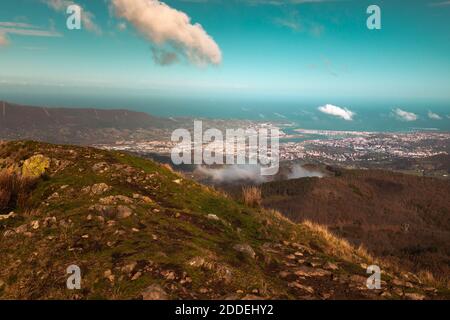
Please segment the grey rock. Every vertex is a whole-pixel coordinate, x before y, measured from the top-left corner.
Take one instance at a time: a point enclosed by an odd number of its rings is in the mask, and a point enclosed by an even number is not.
[[[130,217],[133,213],[133,212],[129,207],[121,205],[120,204],[117,208],[117,217],[120,219],[124,219]]]
[[[112,188],[106,184],[104,183],[99,183],[91,186],[90,190],[92,194],[96,195],[100,195],[111,190]]]
[[[168,296],[167,294],[161,286],[157,284],[153,284],[148,287],[145,290],[142,294],[143,301],[144,300],[168,300]]]
[[[232,248],[235,250],[242,253],[247,256],[253,259],[255,259],[256,255],[255,251],[253,249],[250,245],[246,244],[237,244]]]

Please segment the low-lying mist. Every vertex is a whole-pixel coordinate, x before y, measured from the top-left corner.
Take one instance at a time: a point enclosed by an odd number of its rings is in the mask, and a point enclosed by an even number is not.
[[[322,177],[325,175],[321,172],[307,169],[298,164],[296,164],[290,168],[290,173],[286,175],[288,180],[293,179],[295,179],[307,177]]]
[[[211,179],[215,183],[235,183],[244,181],[259,184],[276,180],[287,180],[308,177],[322,177],[325,175],[318,171],[306,169],[299,164],[294,164],[287,168],[282,170],[275,176],[265,176],[261,175],[261,165],[228,165],[218,168],[214,168],[202,166],[198,166],[195,170],[197,174],[203,175]]]
[[[270,177],[261,175],[261,166],[257,165],[227,165],[220,168],[209,168],[202,166],[198,166],[196,170],[200,173],[207,176],[217,183],[233,183],[239,181],[251,181],[255,183],[262,183],[270,181]]]

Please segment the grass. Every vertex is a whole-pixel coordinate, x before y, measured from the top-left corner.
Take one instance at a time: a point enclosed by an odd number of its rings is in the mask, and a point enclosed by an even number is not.
[[[308,228],[314,233],[320,236],[321,239],[326,243],[326,247],[329,254],[339,257],[344,260],[357,263],[360,262],[362,257],[366,262],[375,263],[375,259],[371,256],[363,246],[356,248],[352,245],[346,240],[338,237],[335,235],[325,226],[317,224],[306,219],[302,224]]]
[[[439,288],[447,288],[448,291],[450,291],[450,281],[448,280],[448,276],[442,275],[442,277],[437,277],[431,272],[427,270],[422,270],[417,273],[417,277],[421,280],[420,281],[429,286]]]
[[[245,205],[246,205],[253,208],[257,208],[261,206],[262,202],[262,200],[261,189],[257,187],[253,186],[249,187],[243,187],[242,190],[243,201]]]
[[[0,262],[0,278],[10,279],[13,287],[5,297],[15,297],[20,294],[27,295],[19,286],[38,282],[33,292],[40,297],[71,298],[72,293],[64,290],[65,272],[67,265],[80,263],[83,270],[84,289],[89,290],[82,294],[84,298],[136,298],[149,284],[158,283],[166,287],[173,284],[161,276],[161,271],[173,270],[179,275],[186,271],[192,279],[192,291],[207,286],[225,294],[241,289],[247,292],[253,288],[273,289],[286,297],[293,298],[286,290],[286,282],[274,276],[272,267],[263,258],[264,252],[262,248],[263,244],[281,244],[286,240],[308,246],[314,241],[321,242],[320,250],[314,254],[323,256],[332,261],[347,258],[353,262],[374,261],[363,248],[355,249],[347,242],[335,236],[324,227],[308,222],[298,225],[285,218],[277,211],[260,209],[261,190],[255,187],[247,189],[250,201],[245,205],[234,201],[217,191],[186,179],[174,172],[151,161],[124,154],[77,147],[60,147],[37,143],[27,145],[27,154],[32,155],[35,150],[50,155],[55,159],[73,160],[73,165],[57,171],[50,170],[48,180],[40,179],[30,195],[36,213],[22,213],[15,218],[0,223],[0,228],[8,229],[40,219],[41,225],[30,238],[14,235],[4,239],[0,247],[0,255],[5,258]],[[114,226],[108,227],[106,222],[96,220],[97,213],[92,213],[92,220],[87,220],[90,206],[98,202],[99,198],[111,195],[130,195],[134,193],[148,196],[156,202],[150,206],[136,200],[132,206],[134,215],[125,220],[117,220]],[[211,282],[215,275],[214,271],[188,267],[185,262],[197,256],[204,257],[213,263],[232,269],[233,281],[227,285]],[[154,271],[146,271],[137,281],[131,281],[128,276],[120,273],[120,268],[131,261],[151,261],[155,263]],[[114,188],[101,196],[79,194],[82,188],[103,181]],[[251,245],[257,255],[257,259],[241,259],[233,246],[238,243]],[[111,168],[102,174],[91,170],[93,164],[105,161]],[[30,277],[37,270],[59,286],[54,287],[39,279]],[[57,223],[47,228],[42,227],[43,217],[57,217]],[[104,273],[109,268],[117,278],[115,284],[105,280]],[[135,182],[128,182],[125,173],[131,168],[132,176],[140,179]],[[171,292],[172,298],[183,298],[185,294],[175,289]],[[272,261],[282,261],[283,257],[276,253],[270,255]],[[60,197],[54,202],[46,199],[56,191]],[[3,178],[8,186],[15,177],[10,175]],[[208,214],[218,215],[219,220],[208,219]],[[19,259],[24,262],[18,266],[8,270]],[[71,158],[67,148],[73,149],[76,155]],[[114,169],[118,163],[131,167]],[[158,208],[158,213],[151,212],[153,207]],[[148,176],[153,176],[149,181],[142,179]],[[356,269],[360,264],[351,265]],[[82,238],[87,233],[89,238]],[[33,264],[27,262],[32,258]]]
[[[17,207],[23,209],[27,209],[29,195],[36,184],[36,179],[24,177],[17,173],[11,169],[4,169],[0,171],[0,213],[8,213],[5,211],[11,211],[16,209]]]

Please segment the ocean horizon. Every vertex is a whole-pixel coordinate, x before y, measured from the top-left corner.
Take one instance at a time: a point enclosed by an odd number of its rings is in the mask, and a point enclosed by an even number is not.
[[[143,112],[160,117],[184,117],[222,119],[241,119],[257,121],[277,122],[283,124],[290,124],[293,129],[305,129],[347,131],[387,132],[432,131],[450,131],[450,103],[440,102],[435,102],[427,104],[426,100],[417,102],[402,101],[397,99],[391,101],[371,101],[358,99],[282,98],[260,99],[254,98],[236,99],[232,98],[172,97],[162,97],[147,95],[92,95],[46,93],[24,94],[3,90],[0,86],[0,100],[4,100],[9,102],[34,106],[84,108],[115,109],[124,109]],[[331,104],[351,111],[353,115],[352,120],[346,120],[342,118],[321,112],[318,107]],[[399,109],[415,115],[416,119],[412,121],[408,121],[400,117],[394,112]]]

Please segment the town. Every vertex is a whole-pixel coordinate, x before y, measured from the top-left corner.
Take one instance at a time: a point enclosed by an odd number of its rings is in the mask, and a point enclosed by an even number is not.
[[[433,171],[435,176],[448,177],[448,173],[444,170],[435,171],[436,164],[421,165],[416,163],[439,156],[449,156],[450,148],[450,133],[433,131],[395,132],[368,132],[346,131],[312,130],[296,129],[293,133],[287,134],[280,129],[279,158],[280,162],[285,161],[301,161],[305,163],[311,163],[329,165],[335,165],[352,168],[409,169],[413,166],[410,162],[398,161],[408,159],[414,162],[414,168],[420,171]],[[136,153],[144,156],[153,154],[169,156],[177,144],[169,140],[158,140],[156,141],[121,141],[114,144],[102,144],[96,146],[103,149],[126,151]],[[245,148],[230,148],[224,147],[225,156],[227,150],[234,150],[234,157],[243,152],[249,153]],[[258,125],[251,125],[252,130],[258,130]],[[204,151],[212,146],[205,144]],[[262,126],[267,128],[267,123]],[[402,167],[394,167],[399,164]]]

